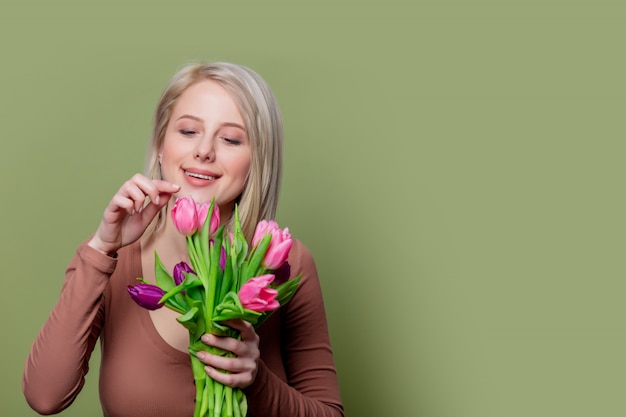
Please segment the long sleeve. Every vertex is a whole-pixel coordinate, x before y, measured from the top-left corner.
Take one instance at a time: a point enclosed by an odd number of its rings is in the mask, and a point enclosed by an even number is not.
[[[109,279],[116,266],[116,260],[102,254],[83,243],[77,250],[67,269],[60,296],[33,344],[25,365],[22,386],[26,400],[33,409],[41,414],[52,414],[60,412],[72,403],[84,385],[90,357],[103,325],[104,316],[103,305],[103,295]]]
[[[246,389],[251,414],[260,417],[268,416],[279,417],[339,417],[344,415],[328,331],[327,323],[319,280],[313,259],[309,251],[300,242],[296,241],[292,250],[289,261],[292,266],[292,276],[302,273],[302,278],[298,290],[290,302],[279,310],[281,322],[280,338],[282,359],[286,375],[280,376],[273,372],[264,360],[260,361],[257,377],[253,385]]]
[[[103,414],[107,417],[189,416],[193,414],[195,391],[188,353],[180,351],[166,343],[156,329],[148,311],[134,303],[125,289],[142,275],[140,245],[130,245],[119,251],[117,260],[108,257],[82,244],[68,268],[60,297],[34,343],[25,366],[23,388],[28,404],[41,414],[55,414],[69,406],[81,390],[92,350],[99,337],[102,343],[102,356],[99,385]],[[261,359],[256,380],[247,390],[250,417],[343,417],[343,412],[329,338],[320,285],[312,257],[303,245],[296,240],[289,259],[293,276],[302,273],[301,283],[293,299],[259,327]]]

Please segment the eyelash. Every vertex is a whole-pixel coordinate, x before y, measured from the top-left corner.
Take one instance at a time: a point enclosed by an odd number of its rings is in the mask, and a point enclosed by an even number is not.
[[[192,136],[197,133],[197,132],[193,130],[181,129],[178,132],[184,136]]]
[[[242,142],[236,139],[233,139],[225,137],[221,138],[227,143],[233,145],[240,145],[241,143]]]
[[[198,133],[197,131],[193,130],[184,129],[180,129],[179,132],[181,135],[186,136],[188,137],[193,136]],[[223,139],[227,144],[234,145],[241,145],[242,142],[239,140],[226,137],[221,137],[222,141]]]

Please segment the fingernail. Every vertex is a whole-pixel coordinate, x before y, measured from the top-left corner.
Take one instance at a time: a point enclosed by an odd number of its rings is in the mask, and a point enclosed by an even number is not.
[[[160,202],[160,197],[158,194],[157,197],[155,199],[155,201],[154,201],[157,206]]]

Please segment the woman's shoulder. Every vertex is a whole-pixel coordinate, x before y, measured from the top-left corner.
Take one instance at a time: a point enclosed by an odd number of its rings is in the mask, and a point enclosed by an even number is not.
[[[301,241],[296,239],[294,239],[290,253],[287,261],[289,264],[291,278],[298,276],[300,276],[299,292],[307,292],[312,288],[316,288],[320,285],[317,267],[312,253],[308,246]]]
[[[294,238],[290,252],[287,260],[289,263],[292,269],[300,270],[304,268],[308,268],[315,267],[315,262],[312,254],[309,248],[300,240]]]
[[[308,256],[312,256],[310,250],[306,244],[301,241],[301,240],[296,238],[292,238],[292,246],[290,252],[290,256],[294,255],[295,256],[299,256],[303,255]]]

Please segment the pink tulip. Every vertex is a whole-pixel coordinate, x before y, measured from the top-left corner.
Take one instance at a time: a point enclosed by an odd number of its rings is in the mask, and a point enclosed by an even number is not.
[[[199,228],[203,227],[205,221],[210,207],[211,202],[206,202],[202,204],[197,204],[197,218]],[[209,228],[209,234],[212,235],[216,232],[219,227],[220,221],[220,215],[219,206],[215,203],[214,206]]]
[[[272,288],[269,288],[269,284],[274,280],[274,275],[270,274],[255,277],[248,280],[241,288],[238,295],[243,306],[246,309],[259,312],[276,310],[280,305],[276,298],[278,291]]]
[[[181,197],[177,198],[173,208],[172,207],[171,215],[175,226],[179,232],[187,236],[193,235],[196,231],[198,227],[197,220],[197,212],[196,205],[192,197]]]
[[[219,266],[223,273],[226,266],[227,260],[227,255],[226,251],[223,246],[221,249],[220,255]]]
[[[288,228],[280,229],[277,223],[272,220],[268,221],[262,220],[257,226],[253,239],[253,245],[255,245],[262,240],[265,235],[271,234],[272,236],[269,246],[262,262],[263,267],[270,270],[274,270],[278,268],[286,261],[293,242]]]
[[[275,270],[282,266],[287,260],[293,242],[288,233],[288,229],[285,229],[284,233],[286,233],[287,237],[283,234],[280,235],[281,239],[277,239],[277,235],[273,236],[272,240],[263,260],[262,264],[266,269]]]
[[[267,221],[262,219],[257,225],[255,231],[252,242],[252,245],[255,246],[261,241],[266,234],[271,234],[272,229],[278,228],[278,224],[273,220]]]

